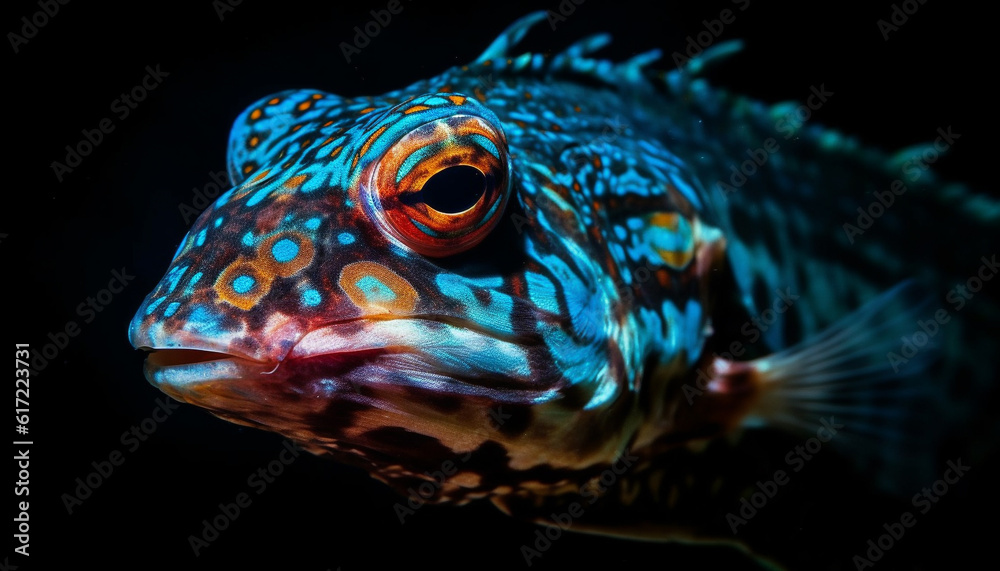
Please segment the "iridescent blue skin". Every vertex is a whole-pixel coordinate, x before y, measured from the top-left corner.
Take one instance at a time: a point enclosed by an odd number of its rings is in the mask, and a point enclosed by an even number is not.
[[[145,369],[150,382],[175,398],[201,406],[229,420],[280,432],[313,449],[362,466],[402,491],[455,457],[472,458],[435,491],[435,500],[446,501],[554,495],[575,489],[627,452],[648,461],[668,449],[723,434],[743,422],[759,393],[753,375],[716,376],[717,384],[686,408],[681,387],[716,363],[708,347],[729,347],[729,325],[744,323],[776,288],[823,294],[826,284],[808,284],[779,253],[745,256],[755,243],[739,240],[710,190],[730,161],[701,121],[765,123],[766,112],[743,101],[724,112],[728,98],[685,73],[647,74],[653,53],[620,64],[586,57],[607,42],[607,36],[590,37],[557,56],[512,55],[513,46],[544,14],[533,14],[514,24],[475,62],[383,96],[347,98],[315,91],[286,91],[261,99],[237,118],[230,137],[228,169],[234,186],[204,212],[181,243],[164,279],[145,300],[129,328],[130,341],[136,347],[154,349]],[[496,157],[498,179],[510,177],[498,194],[508,201],[465,230],[485,232],[480,243],[446,255],[425,255],[387,228],[382,207],[373,198],[372,173],[409,132],[469,115],[502,136],[464,139],[480,157]],[[809,334],[845,311],[847,303],[795,308],[798,333]],[[793,244],[805,231],[797,224],[776,223],[771,240]],[[783,171],[760,176],[777,187],[804,165],[771,163]],[[862,296],[897,278],[879,278],[852,285]],[[757,135],[739,131],[725,145],[741,150]],[[787,344],[780,326],[764,336],[773,349]],[[422,166],[438,160],[431,149],[408,164]],[[827,136],[825,145],[835,151],[852,143]],[[806,180],[794,192],[816,192]]]

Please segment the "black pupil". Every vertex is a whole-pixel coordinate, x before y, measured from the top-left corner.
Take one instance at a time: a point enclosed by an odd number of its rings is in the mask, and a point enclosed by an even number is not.
[[[431,208],[440,212],[450,214],[463,212],[474,206],[486,190],[486,178],[484,174],[474,167],[462,165],[447,168],[437,173],[425,182],[420,192],[420,199]]]

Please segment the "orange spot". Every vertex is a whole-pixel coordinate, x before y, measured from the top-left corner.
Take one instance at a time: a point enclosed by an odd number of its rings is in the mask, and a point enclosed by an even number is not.
[[[363,145],[359,151],[358,155],[364,155],[377,138],[386,130],[388,126],[384,125],[374,132]]]
[[[269,106],[270,105],[274,105],[280,102],[280,98],[276,97],[268,101]]]
[[[358,114],[361,115],[369,113],[375,109],[375,107],[368,107],[359,111]]]
[[[291,130],[291,132],[295,132],[302,128],[302,124],[298,124],[294,126],[293,126]]]
[[[306,139],[300,144],[300,148],[303,149],[307,147],[311,142],[311,140],[310,139]]]
[[[270,273],[262,271],[257,264],[243,257],[240,257],[224,269],[215,282],[213,287],[219,299],[243,310],[250,310],[270,289],[274,277]],[[247,276],[253,279],[253,286],[244,293],[238,293],[233,287],[233,281],[241,276]]]
[[[527,125],[524,121],[520,120],[516,120],[515,123],[516,124],[520,127],[522,128],[526,128],[528,126]]]
[[[312,103],[311,101],[306,101],[301,103],[296,108],[300,111],[305,111],[311,107]]]
[[[250,164],[248,164],[244,166],[243,171],[244,174],[248,174],[253,171],[253,166]]]
[[[557,124],[553,124],[550,126],[550,130],[555,131],[561,131],[561,127]]]
[[[308,179],[308,175],[297,175],[290,178],[282,185],[287,189],[294,190],[298,187],[304,182]]]
[[[282,277],[289,277],[297,273],[307,266],[313,261],[314,249],[311,239],[297,232],[283,232],[270,237],[262,242],[259,247],[257,261],[262,270],[266,270],[270,274]],[[298,250],[294,258],[288,261],[280,262],[274,258],[272,251],[273,245],[284,239],[290,240],[298,246]]]
[[[482,90],[477,86],[473,89],[475,97],[481,102],[485,102],[486,101],[486,97]]]
[[[441,93],[444,92],[449,92],[453,89],[450,85],[446,85],[437,90],[437,92]]]
[[[466,99],[466,97],[458,95],[451,95],[447,97],[450,100],[456,105],[463,105]]]
[[[250,181],[254,183],[262,179],[270,173],[270,169],[266,169],[260,173]],[[251,171],[253,169],[248,165],[244,168],[245,173],[249,174],[248,167]]]
[[[312,99],[317,100],[322,99],[323,97],[323,95],[318,93],[312,95]]]
[[[487,60],[481,63],[483,64],[480,65],[486,66],[488,66],[487,67],[492,65],[492,61],[491,60]]]
[[[415,306],[419,295],[410,283],[387,267],[373,262],[362,261],[346,265],[341,271],[338,283],[351,301],[366,314],[409,314]],[[384,291],[363,289],[362,280],[367,277],[373,278],[391,292],[391,297],[386,295]]]
[[[322,127],[327,127],[333,124],[333,122],[335,121],[331,120],[323,124]]]
[[[328,137],[320,146],[321,149],[324,145],[325,146],[333,141],[333,137]]]
[[[465,65],[461,67],[462,71],[468,71],[468,69],[469,69],[467,65]]]
[[[600,158],[600,157],[595,155],[593,158],[592,164],[597,168],[601,168],[602,164]]]
[[[329,156],[332,158],[336,157],[342,149],[343,147],[342,145],[337,147],[333,150]]]
[[[572,184],[572,188],[576,191],[580,191],[581,189],[581,187],[579,183],[578,182],[575,182]]]
[[[529,92],[525,92],[524,95],[525,98],[530,100],[533,97],[531,93]]]
[[[579,112],[581,111],[581,107],[578,105],[577,105],[573,107],[574,111]]]
[[[255,136],[250,139],[249,143],[251,147],[256,147],[259,142],[259,138]]]
[[[255,109],[250,115],[251,120],[256,120],[262,115],[262,111],[259,109]]]
[[[649,218],[649,223],[654,226],[661,227],[676,231],[678,227],[678,214],[670,212],[660,212],[653,215]]]
[[[426,105],[415,105],[405,110],[403,114],[408,114],[425,110],[431,108]]]

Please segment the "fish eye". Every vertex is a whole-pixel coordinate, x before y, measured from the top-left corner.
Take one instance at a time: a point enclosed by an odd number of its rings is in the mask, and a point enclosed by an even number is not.
[[[366,210],[382,231],[418,253],[433,257],[449,256],[470,249],[483,240],[499,222],[510,194],[510,163],[504,135],[500,129],[481,117],[470,115],[455,115],[427,123],[412,130],[390,146],[376,163],[361,190]]]

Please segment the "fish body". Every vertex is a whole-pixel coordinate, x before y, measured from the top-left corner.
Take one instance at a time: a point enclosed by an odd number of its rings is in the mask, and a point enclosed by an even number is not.
[[[751,478],[722,478],[718,463],[738,449],[723,437],[752,426],[781,426],[807,434],[832,423],[868,418],[906,377],[888,374],[885,356],[918,306],[897,307],[913,288],[893,285],[920,270],[906,259],[887,271],[857,271],[866,264],[817,263],[817,252],[837,246],[838,237],[815,237],[801,206],[829,189],[886,174],[858,152],[854,140],[801,130],[795,147],[771,156],[759,175],[732,195],[719,183],[737,149],[746,149],[775,123],[768,108],[712,90],[686,70],[652,74],[650,53],[619,63],[588,58],[608,37],[591,37],[554,56],[515,53],[515,45],[543,13],[516,22],[477,61],[383,96],[347,98],[313,90],[289,90],[260,99],[237,118],[230,137],[228,168],[233,187],[202,213],[180,245],[165,277],[143,303],[128,329],[133,346],[152,350],[144,371],[149,381],[168,394],[232,421],[280,432],[311,450],[360,466],[401,492],[428,501],[462,503],[487,497],[506,511],[536,518],[573,498],[605,496],[602,474],[643,482],[644,495],[615,494],[592,527],[613,534],[645,537],[649,503],[663,504],[660,535],[726,534],[726,517]],[[638,517],[621,516],[630,505],[638,508]],[[878,421],[864,420],[879,435]]]

